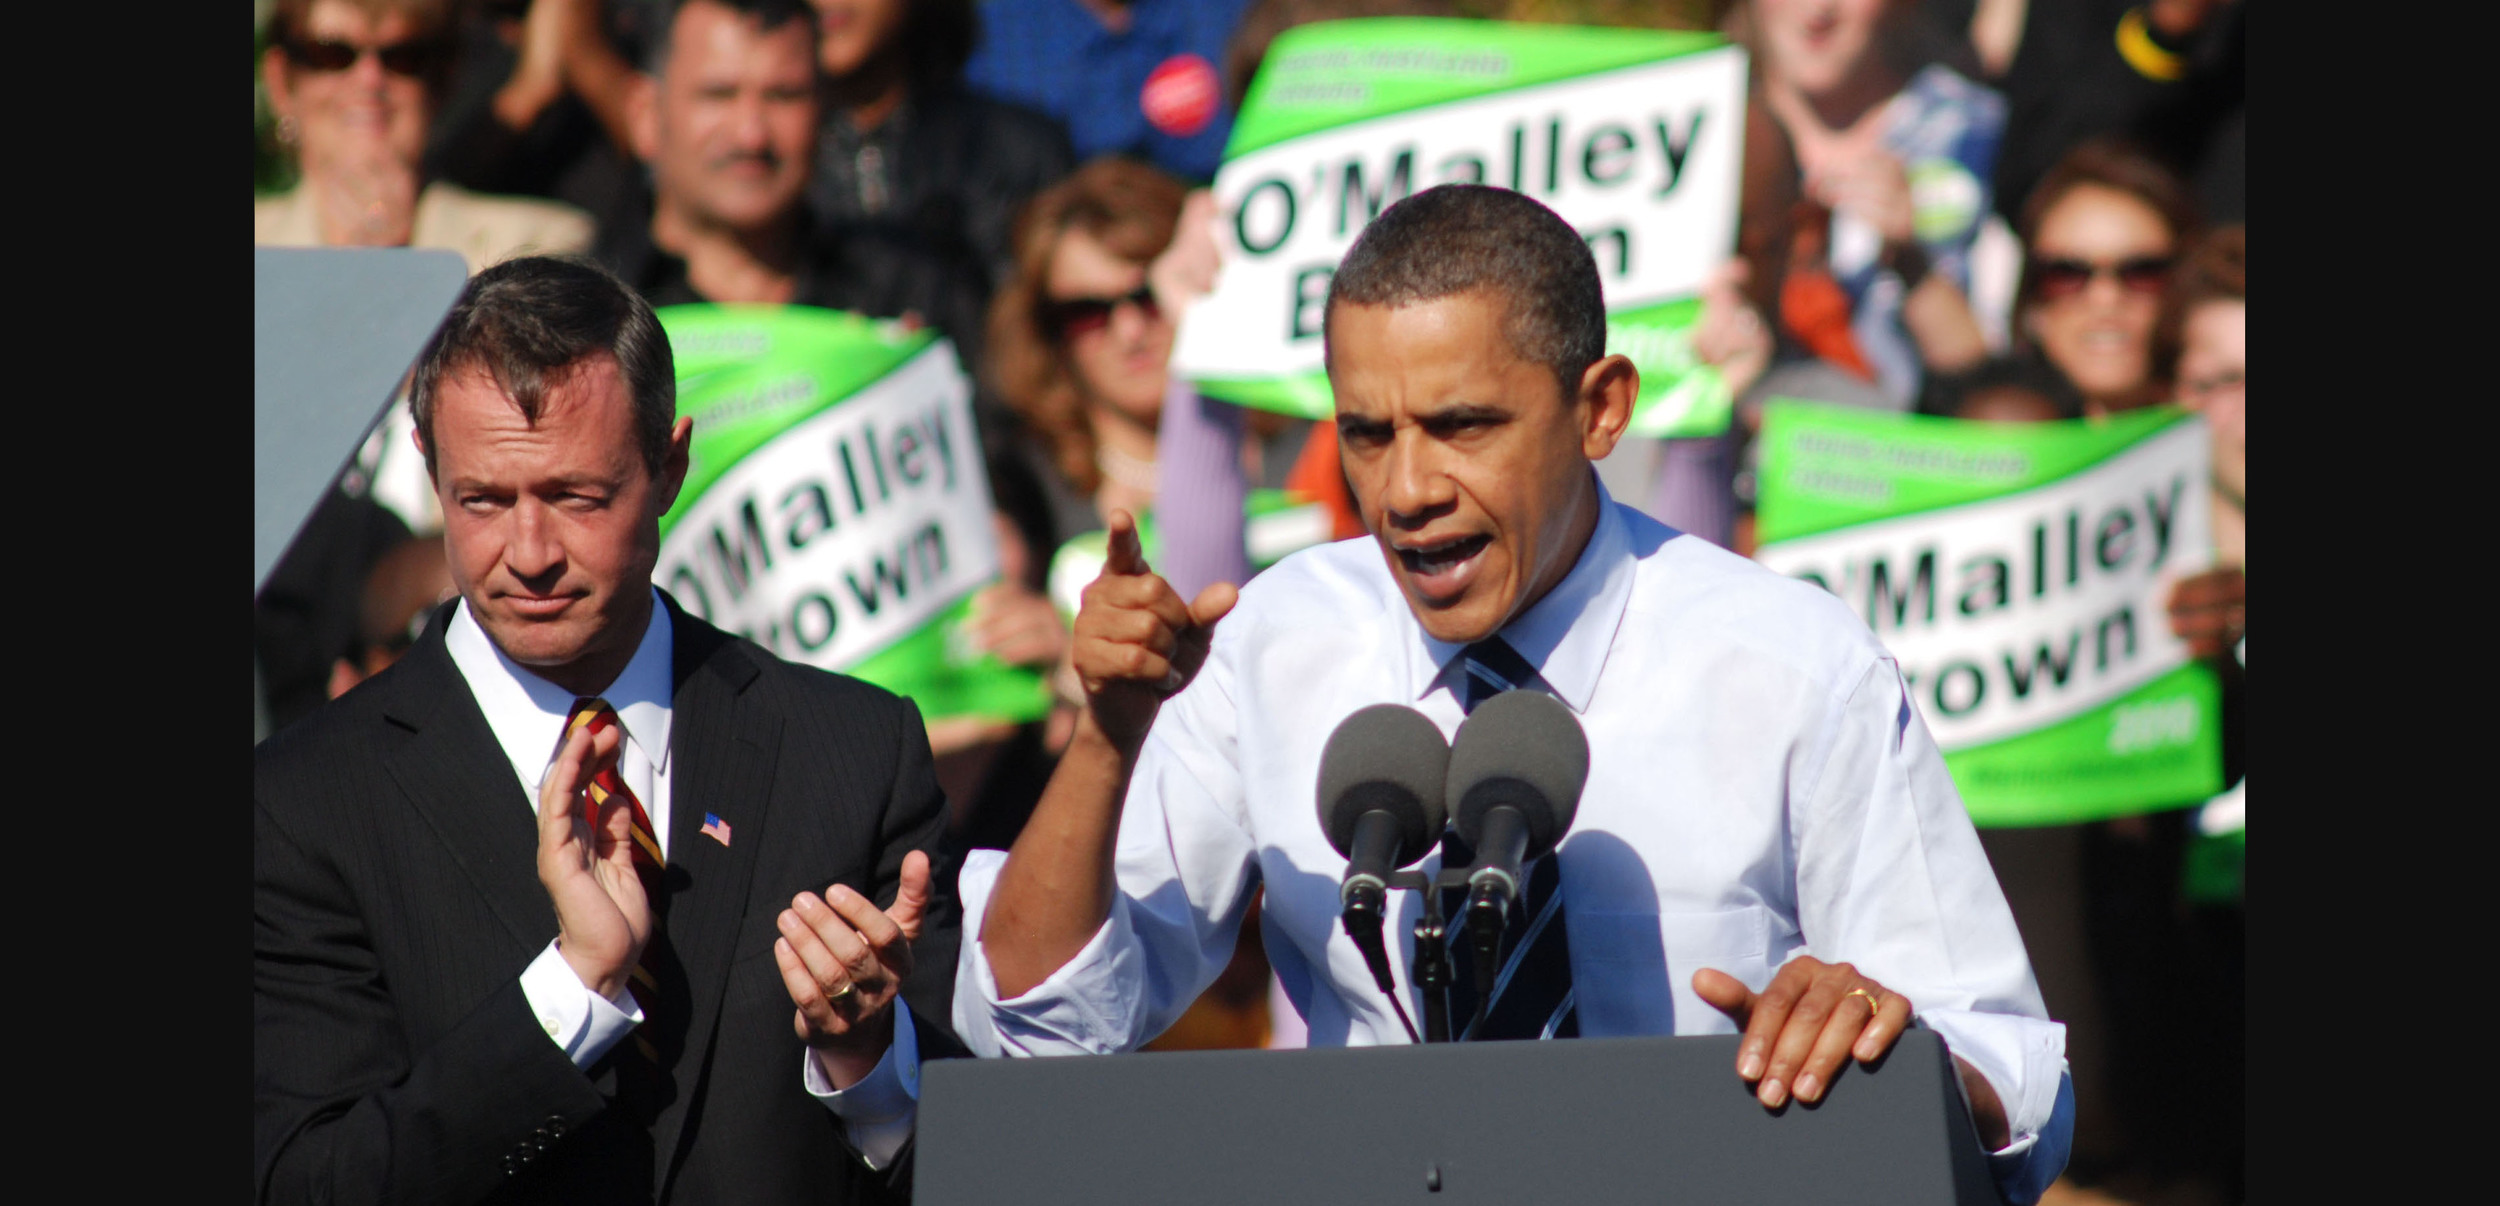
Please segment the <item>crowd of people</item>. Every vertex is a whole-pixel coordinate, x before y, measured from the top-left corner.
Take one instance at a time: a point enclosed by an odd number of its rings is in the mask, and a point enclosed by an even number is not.
[[[659,306],[695,302],[796,304],[902,319],[945,335],[973,380],[1004,573],[977,597],[969,632],[988,653],[1067,681],[1070,613],[1049,582],[1055,551],[1123,511],[1156,515],[1156,565],[1183,599],[1256,571],[1240,520],[1247,491],[1286,488],[1325,507],[1334,536],[1360,535],[1332,426],[1205,399],[1169,368],[1179,322],[1219,269],[1208,186],[1267,42],[1296,23],[1386,14],[1716,27],[1747,47],[1751,68],[1737,246],[1707,287],[1694,350],[1729,380],[1736,418],[1722,435],[1626,441],[1599,469],[1613,495],[1690,534],[1750,554],[1761,408],[1777,397],[1992,422],[2070,421],[2168,404],[2201,414],[2212,432],[2216,571],[2181,584],[2170,621],[2224,682],[2225,782],[2244,779],[2244,3],[2220,0],[1727,0],[1660,6],[1443,0],[277,0],[258,12],[267,127],[254,220],[259,245],[447,247],[477,270],[521,254],[586,255]],[[2190,890],[2197,800],[2162,800],[2112,822],[1982,833],[2054,1016],[2067,1023],[2079,1113],[2068,1192],[2138,1200],[2235,1201],[2242,1195],[2240,888]],[[256,656],[270,728],[283,729],[389,664],[452,593],[434,500],[403,409],[374,433],[256,600]],[[1008,847],[1031,812],[1074,725],[1075,687],[1044,720],[932,731],[952,850]],[[1255,905],[1231,966],[1163,1046],[1286,1045],[1300,1025],[1262,961]]]

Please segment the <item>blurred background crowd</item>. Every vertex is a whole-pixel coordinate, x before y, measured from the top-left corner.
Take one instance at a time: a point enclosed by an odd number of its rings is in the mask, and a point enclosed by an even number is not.
[[[478,268],[517,253],[586,253],[661,305],[708,301],[816,305],[931,326],[953,341],[975,386],[1005,572],[976,602],[972,638],[1003,660],[1055,673],[1067,648],[1067,614],[1049,589],[1052,554],[1117,508],[1156,507],[1163,569],[1183,596],[1262,564],[1242,538],[1243,491],[1284,488],[1324,506],[1335,536],[1359,535],[1329,427],[1200,399],[1167,371],[1178,314],[1215,268],[1201,230],[1230,124],[1272,38],[1310,20],[1399,15],[1719,30],[1747,46],[1752,64],[1737,247],[1707,288],[1694,350],[1729,378],[1737,420],[1718,437],[1629,441],[1599,468],[1615,496],[1702,538],[1751,552],[1752,437],[1771,396],[1998,422],[2073,419],[2168,403],[2202,413],[2212,431],[2217,564],[2174,597],[2172,622],[2225,681],[2226,782],[2240,783],[2244,642],[2245,0],[487,0],[255,0],[256,244],[447,247]],[[2241,879],[2198,874],[2194,801],[2146,801],[2142,814],[2084,825],[1983,832],[2055,1018],[2067,1023],[2080,1111],[2074,1160],[2050,1201],[2224,1202],[2243,1196]],[[398,415],[375,431],[255,601],[262,733],[285,726],[389,664],[451,591],[433,498]],[[958,848],[1007,846],[1037,797],[1073,716],[1065,706],[1045,721],[932,727]],[[1292,1045],[1300,1025],[1266,970],[1254,908],[1235,964],[1158,1048]]]

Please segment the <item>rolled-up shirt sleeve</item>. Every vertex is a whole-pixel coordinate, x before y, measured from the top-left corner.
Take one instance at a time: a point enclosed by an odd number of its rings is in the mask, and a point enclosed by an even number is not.
[[[1829,724],[1796,752],[1798,781],[1804,788],[1789,822],[1796,855],[1797,915],[1808,952],[1827,961],[1844,961],[1911,1002],[1918,1017],[1987,1079],[2005,1107],[2013,1139],[1991,1159],[2007,1193],[2036,1179],[2042,1187],[2063,1163],[2072,1110],[2065,1083],[2064,1026],[2048,1020],[2019,932],[1943,759],[1889,657],[1875,657],[1846,699],[1835,700]],[[2031,1166],[2054,1158],[2047,1177]]]
[[[1257,879],[1254,843],[1243,812],[1243,785],[1234,757],[1224,636],[1219,632],[1216,651],[1193,683],[1166,704],[1144,746],[1123,807],[1115,854],[1116,888],[1109,917],[1079,953],[1036,986],[1015,999],[1001,999],[980,934],[1005,854],[976,850],[967,859],[958,882],[965,918],[953,1018],[967,1046],[983,1057],[1131,1051],[1167,1029],[1226,966]]]

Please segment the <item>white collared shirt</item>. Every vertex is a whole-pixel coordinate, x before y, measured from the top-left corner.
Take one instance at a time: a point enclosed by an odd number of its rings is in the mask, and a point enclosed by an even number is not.
[[[1559,854],[1580,1033],[1588,1036],[1734,1033],[1734,1023],[1693,994],[1691,976],[1706,965],[1760,988],[1794,955],[1848,962],[1899,994],[2000,1092],[2016,1139],[1997,1158],[2000,1179],[2017,1172],[2053,1115],[2063,1072],[2063,1027],[2047,1020],[2018,932],[1943,762],[1882,645],[1834,598],[1613,503],[1600,486],[1601,520],[1570,575],[1500,633],[1580,721],[1591,745],[1590,778]],[[1318,1046],[1409,1041],[1339,921],[1339,884],[1347,866],[1318,825],[1314,787],[1326,738],[1354,710],[1383,701],[1416,706],[1450,736],[1462,718],[1459,649],[1423,633],[1369,537],[1299,552],[1250,582],[1197,678],[1164,706],[1144,746],[1121,817],[1115,857],[1118,888],[1107,923],[1071,961],[1022,997],[1002,1001],[978,935],[1004,854],[976,850],[960,875],[966,927],[953,1013],[962,1037],[982,1056],[1130,1051],[1168,1027],[1225,966],[1252,889],[1261,885],[1268,958]],[[1410,1013],[1422,1012],[1408,979],[1417,893],[1395,892],[1388,931],[1409,947],[1395,963]]]
[[[462,600],[445,632],[448,650],[518,778],[535,816],[543,778],[561,751],[565,725],[577,696],[513,661],[489,638]],[[665,858],[670,846],[673,625],[666,606],[654,589],[650,621],[628,665],[601,695],[617,713],[624,736],[618,763],[620,775],[643,805]],[[872,1074],[848,1090],[833,1090],[810,1058],[802,1057],[802,1084],[843,1119],[854,1145],[875,1169],[890,1163],[909,1136],[916,1114],[918,1050],[908,1010],[898,1006],[893,1043]],[[640,1006],[629,997],[614,1002],[585,985],[551,942],[520,976],[524,994],[546,1033],[578,1067],[589,1068],[644,1019]]]

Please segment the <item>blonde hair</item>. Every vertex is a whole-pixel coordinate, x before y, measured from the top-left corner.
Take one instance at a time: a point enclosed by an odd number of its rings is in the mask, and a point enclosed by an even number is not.
[[[384,16],[397,13],[408,19],[413,37],[419,40],[451,38],[456,32],[458,0],[339,0],[378,22]],[[270,19],[269,33],[272,44],[282,44],[289,39],[303,36],[311,11],[320,0],[276,0]]]

